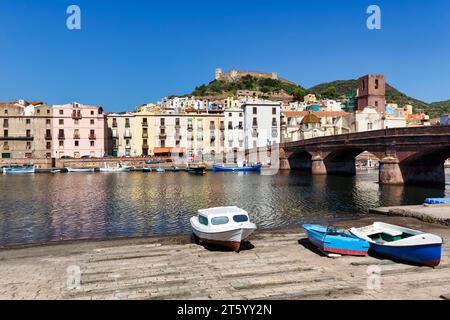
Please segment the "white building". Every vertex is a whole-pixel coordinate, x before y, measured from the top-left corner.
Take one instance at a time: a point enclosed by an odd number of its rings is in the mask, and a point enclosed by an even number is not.
[[[224,111],[225,136],[226,138],[224,148],[224,152],[226,153],[228,162],[235,162],[239,161],[244,160],[245,154],[245,137],[244,124],[245,120],[244,116],[244,112],[242,108],[229,108]]]

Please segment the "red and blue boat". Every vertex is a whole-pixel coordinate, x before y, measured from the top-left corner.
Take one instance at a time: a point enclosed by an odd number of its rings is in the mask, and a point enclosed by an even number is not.
[[[335,228],[318,225],[308,224],[304,224],[303,227],[307,233],[309,241],[323,252],[328,253],[347,255],[363,256],[367,255],[370,246],[368,242],[357,237],[351,234]]]
[[[228,166],[216,164],[215,163],[212,167],[213,172],[221,171],[236,172],[245,172],[254,171],[258,172],[261,171],[262,164],[257,164],[245,166]]]
[[[371,225],[360,228],[351,228],[349,231],[354,235],[370,243],[370,248],[369,252],[395,260],[405,261],[410,263],[434,267],[439,265],[441,259],[442,243],[442,238],[436,235],[416,230],[403,227],[380,222],[376,222]]]

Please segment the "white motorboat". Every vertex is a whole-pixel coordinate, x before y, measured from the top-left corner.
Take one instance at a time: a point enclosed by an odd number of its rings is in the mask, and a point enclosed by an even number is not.
[[[70,167],[66,167],[67,171],[70,172],[94,172],[95,170],[95,168],[84,168]]]
[[[190,221],[194,235],[202,242],[220,245],[231,249],[235,251],[239,251],[242,239],[243,241],[256,229],[256,225],[249,221],[249,216],[246,211],[235,206],[231,206],[227,207],[218,207],[198,210],[198,215],[191,218]]]
[[[132,167],[127,165],[122,165],[124,164],[119,163],[115,166],[111,167],[107,166],[106,162],[104,165],[104,167],[99,168],[100,172],[123,172],[130,171]]]

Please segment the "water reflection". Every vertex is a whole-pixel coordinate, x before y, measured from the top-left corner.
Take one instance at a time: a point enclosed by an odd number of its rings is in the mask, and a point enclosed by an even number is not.
[[[356,214],[365,214],[369,208],[383,205],[420,204],[425,197],[439,197],[450,196],[447,189],[398,186],[382,186],[377,183],[377,172],[361,173],[353,177],[337,176],[312,176],[301,172],[281,172],[274,176],[245,173],[208,173],[204,176],[197,176],[184,173],[124,173],[112,174],[90,173],[68,174],[38,174],[30,176],[0,176],[0,245],[68,239],[118,237],[186,233],[190,231],[189,218],[200,208],[225,205],[236,205],[249,211],[259,228],[285,227],[298,223],[328,221],[350,218]]]

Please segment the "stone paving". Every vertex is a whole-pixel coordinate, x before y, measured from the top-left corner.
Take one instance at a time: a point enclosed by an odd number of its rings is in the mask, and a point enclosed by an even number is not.
[[[87,241],[0,250],[0,299],[6,299],[407,299],[442,299],[450,297],[450,246],[445,242],[441,264],[436,269],[397,263],[372,257],[349,257],[329,258],[322,255],[309,244],[302,229],[259,231],[252,236],[246,248],[238,253],[223,251],[213,248],[208,250],[201,246],[190,243],[189,236],[140,238],[102,241]],[[427,224],[411,218],[377,217],[383,221],[400,224],[436,233],[450,240],[450,227]],[[343,222],[337,226],[359,226],[371,223],[375,218],[367,217],[359,220]],[[381,276],[379,283],[371,272],[380,272]]]

